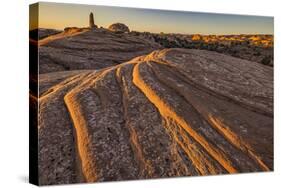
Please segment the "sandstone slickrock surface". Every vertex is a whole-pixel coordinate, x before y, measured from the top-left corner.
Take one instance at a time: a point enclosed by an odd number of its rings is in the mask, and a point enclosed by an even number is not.
[[[156,51],[148,55],[140,56],[122,64],[95,71],[88,70],[54,73],[40,77],[42,91],[39,99],[40,107],[39,119],[40,123],[39,132],[39,176],[41,185],[77,182],[93,182],[183,176],[222,174],[244,172],[253,172],[273,170],[273,69],[270,67],[209,51],[180,49],[165,49]],[[110,62],[114,59],[123,60],[127,59],[129,55],[122,56],[122,48],[125,55],[128,51],[126,41],[134,40],[126,37],[119,40],[113,35],[108,35],[108,38],[100,38],[98,32],[93,35],[87,32],[76,37],[53,42],[40,49],[42,58],[58,58],[60,53],[64,55],[59,62],[71,68],[79,67],[79,62],[88,58],[85,54],[92,50],[103,55],[104,59],[98,59],[101,55],[93,57],[94,61],[89,68],[94,68],[96,62]],[[105,46],[107,52],[94,44],[103,44],[110,41],[116,45]],[[144,49],[146,44],[136,41],[140,49]],[[121,51],[117,53],[111,53],[117,49]],[[58,52],[54,49],[64,49]]]
[[[82,29],[76,28],[71,28],[60,34],[51,36],[39,42],[39,62],[40,66],[39,70],[40,74],[44,73],[70,70],[93,69],[99,69],[122,63],[131,59],[137,56],[147,54],[153,51],[153,50],[162,48],[160,45],[147,39],[140,37],[131,36],[128,34],[119,34],[103,29],[90,30],[86,28]]]

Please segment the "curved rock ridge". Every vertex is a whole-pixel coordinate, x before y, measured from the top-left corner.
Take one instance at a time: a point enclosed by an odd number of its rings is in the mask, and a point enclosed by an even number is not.
[[[45,38],[39,41],[39,63],[40,65],[39,70],[40,74],[45,73],[63,71],[72,70],[95,69],[100,69],[119,64],[141,55],[148,54],[157,49],[162,49],[161,45],[157,43],[141,37],[130,36],[129,34],[125,33],[118,34],[104,29],[98,29],[90,30],[86,28],[70,28],[61,33]]]
[[[48,85],[48,75],[44,76],[44,89],[39,100],[40,105],[39,150],[39,176],[41,185],[80,182],[95,182],[183,176],[225,174],[231,173],[269,171],[273,170],[273,68],[209,51],[180,49],[165,49],[156,51],[148,55],[135,58],[128,62],[115,66],[97,71],[82,71],[65,74],[61,77],[53,77]]]

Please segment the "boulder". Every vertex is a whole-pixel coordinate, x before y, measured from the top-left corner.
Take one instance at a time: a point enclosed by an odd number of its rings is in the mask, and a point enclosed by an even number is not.
[[[108,27],[109,30],[114,32],[121,33],[130,32],[129,27],[122,23],[115,23],[111,25]]]

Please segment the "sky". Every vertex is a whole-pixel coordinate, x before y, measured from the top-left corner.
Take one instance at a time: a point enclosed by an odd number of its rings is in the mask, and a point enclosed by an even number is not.
[[[274,25],[273,17],[255,16],[232,15],[226,14],[203,13],[183,11],[173,11],[150,9],[128,8],[104,6],[73,4],[51,3],[40,3],[39,5],[39,28],[45,28],[62,29],[73,26],[78,27],[87,27],[89,24],[89,16],[90,12],[94,13],[95,24],[106,28],[113,23],[120,22],[125,24],[132,30],[141,32],[146,31],[156,33],[164,32],[165,33],[199,34],[274,34]]]

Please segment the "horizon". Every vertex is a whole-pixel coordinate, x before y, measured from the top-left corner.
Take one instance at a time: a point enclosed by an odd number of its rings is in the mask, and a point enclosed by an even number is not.
[[[175,34],[189,34],[212,35],[274,35],[274,17],[260,16],[239,15],[227,14],[206,13],[183,11],[175,11],[152,9],[131,8],[90,5],[59,3],[40,2],[38,10],[39,14],[38,27],[34,24],[31,23],[30,30],[38,28],[42,28],[62,30],[66,27],[88,27],[89,23],[89,13],[93,11],[95,23],[99,27],[108,28],[109,25],[119,22],[127,25],[131,31],[156,33]]]

